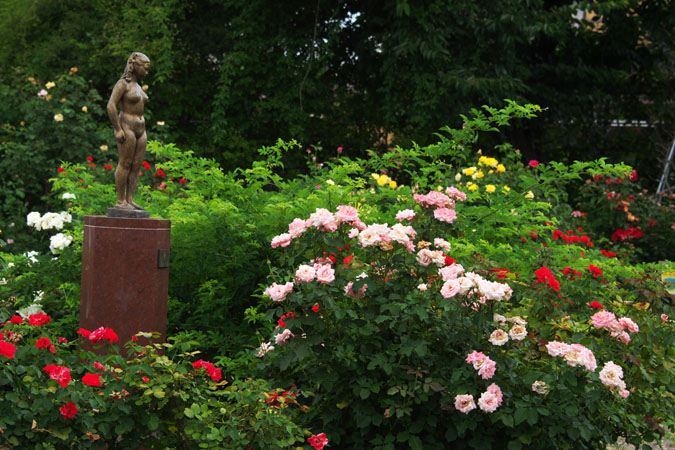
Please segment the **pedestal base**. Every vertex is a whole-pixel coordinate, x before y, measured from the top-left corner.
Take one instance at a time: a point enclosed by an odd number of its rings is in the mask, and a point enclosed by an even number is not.
[[[158,331],[165,340],[169,273],[168,260],[170,245],[170,221],[165,219],[143,219],[84,216],[84,222],[80,314],[80,327],[92,331],[102,326],[111,328],[118,334],[120,347],[139,331]]]
[[[146,210],[127,209],[115,207],[112,207],[107,209],[107,217],[116,218],[149,218],[149,214]]]

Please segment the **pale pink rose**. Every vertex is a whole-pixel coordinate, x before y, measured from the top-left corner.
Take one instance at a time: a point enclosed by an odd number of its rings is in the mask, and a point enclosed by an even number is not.
[[[519,325],[523,326],[527,326],[528,324],[528,322],[521,317],[519,316],[515,316],[505,319],[508,322]]]
[[[418,251],[416,259],[421,266],[426,267],[430,265],[433,261],[433,256],[432,252],[428,249],[425,248]]]
[[[292,292],[293,286],[293,282],[288,282],[283,285],[281,285],[274,283],[270,286],[264,291],[264,295],[270,297],[273,301],[278,302],[284,301],[288,293]]]
[[[601,311],[594,314],[591,318],[592,324],[597,328],[609,327],[612,322],[616,321],[616,317],[613,313],[606,311]]]
[[[403,245],[407,244],[410,240],[410,238],[406,232],[406,227],[400,224],[395,224],[389,231],[388,235],[391,239],[393,241]]]
[[[599,377],[603,385],[609,388],[621,387],[624,375],[623,370],[620,366],[616,364],[609,360],[603,367],[603,369],[599,373]]]
[[[631,319],[627,317],[623,317],[619,319],[618,318],[618,322],[630,332],[633,333],[638,333],[639,331],[639,326]]]
[[[445,257],[442,251],[434,250],[436,251],[431,251],[431,257],[432,261],[437,267],[441,267],[445,266]]]
[[[44,98],[48,95],[48,91],[45,89],[41,89],[37,94],[38,98]]]
[[[621,342],[626,345],[630,342],[631,338],[629,334],[627,332],[623,331],[618,332],[614,331],[611,333],[611,337],[618,339]]]
[[[542,381],[538,380],[533,383],[531,387],[533,391],[541,395],[546,395],[549,391],[549,389],[546,383]]]
[[[628,389],[624,389],[619,392],[619,394],[620,396],[625,399],[626,398],[630,395],[630,391],[626,390]]]
[[[259,359],[260,358],[265,354],[270,351],[274,350],[275,348],[276,347],[272,346],[270,342],[264,342],[266,343],[261,343],[261,344],[256,355]]]
[[[478,288],[481,294],[489,300],[499,301],[510,298],[512,292],[511,288],[507,284],[495,282],[492,282],[488,280],[480,279],[477,283]]]
[[[491,413],[495,411],[499,406],[499,401],[496,395],[487,391],[482,393],[478,401],[479,408],[483,411],[487,413]]]
[[[451,250],[451,244],[445,240],[441,238],[435,238],[434,241],[434,245],[438,248],[442,250],[447,253]]]
[[[451,279],[456,279],[464,273],[464,269],[462,265],[454,263],[452,265],[446,266],[442,268],[438,271],[444,281],[447,281]]]
[[[451,298],[456,296],[460,290],[460,285],[459,281],[455,279],[452,279],[445,282],[442,287],[440,291],[441,295],[445,298]]]
[[[427,291],[428,288],[426,284],[423,283],[417,286],[417,288],[421,291]]]
[[[390,231],[390,229],[387,224],[373,224],[368,227],[368,228],[379,234],[380,237],[382,241],[387,242],[391,242]]]
[[[315,212],[311,214],[309,219],[314,227],[318,228],[326,225],[330,223],[334,223],[335,219],[334,215],[326,209],[322,208],[317,208]]]
[[[585,367],[589,371],[594,372],[597,367],[595,358],[592,352],[581,344],[570,344],[568,352],[563,356],[569,366],[575,367],[580,365]]]
[[[434,212],[434,216],[437,220],[449,223],[453,223],[457,216],[455,210],[447,208],[437,208]]]
[[[274,336],[276,345],[283,345],[288,344],[289,341],[291,337],[295,337],[295,335],[288,329],[283,329],[285,330],[281,333]]]
[[[566,353],[570,350],[569,344],[564,343],[555,341],[551,341],[545,346],[550,356],[559,357],[564,357]]]
[[[463,295],[467,294],[470,289],[474,286],[474,283],[471,278],[467,277],[459,277],[461,278],[456,278],[459,280],[460,284],[460,290],[459,295]]]
[[[396,220],[399,221],[409,220],[413,220],[415,216],[415,212],[414,211],[410,209],[405,209],[407,210],[401,210],[397,212],[396,216]]]
[[[509,339],[509,336],[504,330],[498,329],[492,332],[489,338],[489,342],[493,344],[493,345],[500,346],[504,345]]]
[[[462,201],[466,200],[467,196],[464,192],[453,186],[446,188],[445,193],[452,198]]]
[[[351,228],[348,234],[348,236],[351,240],[352,239],[356,238],[359,234],[359,230],[356,228]]]
[[[436,191],[431,191],[426,195],[426,199],[425,199],[427,206],[435,206],[439,208],[454,208],[454,201],[444,194],[440,192]]]
[[[330,265],[326,265],[316,264],[314,268],[316,275],[316,280],[321,283],[328,284],[335,280],[335,271]]]
[[[471,411],[476,408],[476,404],[475,404],[473,396],[469,394],[463,394],[455,396],[455,408],[462,413],[467,414]]]
[[[583,216],[583,213],[580,211],[574,211],[571,213],[572,217],[578,218]]]
[[[466,362],[474,365],[474,369],[479,367],[474,364],[478,363],[481,363],[487,358],[486,355],[481,352],[476,351],[474,350],[473,352],[467,355]]]
[[[313,267],[317,265],[329,265],[329,266],[333,264],[333,262],[330,258],[326,257],[319,257],[310,261],[311,264],[313,264]]]
[[[292,239],[298,238],[307,230],[306,221],[298,218],[295,218],[289,225],[289,233]]]
[[[609,323],[606,327],[608,329],[616,333],[620,333],[624,331],[624,326],[617,320],[613,320],[613,321]]]
[[[341,205],[337,207],[338,212],[335,215],[336,221],[339,223],[350,223],[350,224],[359,219],[358,213],[357,209],[351,206],[345,205]]]
[[[286,233],[284,233],[274,237],[271,242],[271,246],[272,248],[276,248],[279,246],[283,247],[287,247],[291,242],[292,239],[290,234]]]
[[[493,377],[496,370],[496,362],[492,360],[487,356],[483,362],[478,369],[478,374],[485,380],[490,379]]]
[[[369,285],[365,284],[357,291],[356,292],[352,290],[353,284],[354,283],[350,281],[345,287],[345,294],[351,298],[355,299],[359,299],[363,297]]]
[[[359,242],[363,248],[370,247],[375,245],[382,241],[382,239],[379,233],[376,229],[372,229],[371,227],[367,227],[360,232],[358,238],[359,238]]]
[[[668,321],[669,317],[669,316],[665,314],[661,314],[660,319],[661,317],[661,319],[664,323]]]
[[[311,282],[315,279],[316,273],[314,267],[307,265],[300,265],[297,270],[295,275],[297,280],[301,282]]]
[[[524,340],[527,335],[527,331],[526,328],[520,325],[514,325],[509,332],[509,336],[514,340],[521,341],[519,340]]]
[[[415,245],[413,241],[408,241],[405,245],[405,247],[409,254],[412,254],[415,250]]]
[[[493,394],[497,397],[498,401],[498,406],[501,406],[503,398],[503,394],[500,388],[497,384],[493,383],[485,390],[488,392]]]
[[[367,227],[365,223],[360,220],[356,220],[351,224],[355,227],[360,231],[362,231]]]

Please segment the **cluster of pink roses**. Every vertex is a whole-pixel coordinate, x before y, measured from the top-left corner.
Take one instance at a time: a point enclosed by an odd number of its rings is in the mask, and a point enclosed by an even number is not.
[[[335,232],[341,224],[347,224],[354,227],[359,230],[365,229],[365,224],[358,218],[358,211],[354,207],[346,205],[341,205],[337,207],[337,212],[334,214],[324,208],[317,208],[315,212],[311,214],[309,218],[304,220],[299,218],[294,219],[289,225],[289,231],[274,237],[271,242],[272,248],[283,247],[287,247],[293,239],[296,239],[303,235],[305,231],[313,227],[325,232]]]
[[[307,265],[300,265],[296,271],[296,280],[299,282],[311,282],[315,280],[318,282],[326,284],[330,283],[335,280],[335,271],[330,264],[314,264],[313,266]]]
[[[474,296],[478,298],[478,303],[474,305],[485,304],[487,300],[498,301],[511,298],[512,290],[509,285],[505,283],[493,282],[485,279],[481,276],[472,272],[464,273],[464,268],[459,264],[453,263],[453,264],[440,268],[438,272],[444,282],[440,292],[444,298],[450,298],[460,295],[465,295],[470,298]]]
[[[479,375],[485,380],[490,379],[493,377],[496,370],[496,362],[492,360],[487,356],[481,352],[474,351],[467,355],[466,362],[472,364],[475,370],[477,370]]]
[[[392,243],[395,242],[405,247],[410,254],[416,249],[413,240],[416,236],[416,231],[410,226],[405,226],[401,224],[396,224],[391,227],[386,224],[373,224],[362,229],[352,229],[349,235],[350,239],[358,236],[358,241],[363,248],[372,247],[378,245],[382,250],[387,251],[393,249]]]
[[[621,367],[609,360],[603,367],[599,374],[599,377],[604,386],[608,387],[611,391],[617,391],[622,398],[627,398],[630,393],[626,388],[626,385],[623,379],[623,371]]]
[[[575,367],[578,366],[584,366],[585,369],[592,372],[596,371],[597,365],[595,357],[591,350],[580,344],[568,344],[551,340],[546,346],[549,355],[556,357],[563,357],[569,366]]]
[[[453,223],[457,216],[455,209],[455,199],[462,201],[466,199],[466,194],[454,187],[448,187],[445,194],[438,191],[431,191],[427,194],[414,194],[414,200],[424,208],[435,207],[434,212],[434,216],[437,220],[449,223]]]
[[[599,328],[605,328],[611,331],[611,337],[615,338],[626,344],[630,343],[631,338],[628,332],[635,333],[639,333],[639,326],[631,319],[627,317],[623,317],[617,320],[615,315],[613,313],[606,311],[600,311],[591,317],[591,321],[594,327]]]
[[[487,413],[492,413],[502,404],[503,398],[502,392],[499,386],[494,383],[487,387],[486,391],[482,393],[478,401],[478,405],[481,410]],[[473,395],[469,394],[461,394],[456,396],[455,397],[455,408],[462,413],[467,414],[476,408],[476,406]]]

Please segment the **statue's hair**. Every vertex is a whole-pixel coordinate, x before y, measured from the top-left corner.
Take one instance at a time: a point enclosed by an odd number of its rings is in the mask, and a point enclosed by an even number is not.
[[[126,64],[125,69],[121,77],[121,79],[127,80],[127,82],[131,81],[131,76],[133,72],[133,65],[135,61],[139,58],[144,58],[148,60],[150,59],[144,54],[139,52],[133,52],[129,57]]]

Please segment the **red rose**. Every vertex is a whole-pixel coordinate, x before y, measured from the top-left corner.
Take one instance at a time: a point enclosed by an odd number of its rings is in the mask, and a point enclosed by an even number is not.
[[[59,410],[59,412],[63,415],[64,419],[64,420],[71,419],[73,418],[78,411],[78,409],[76,405],[71,401],[69,401],[61,406]]]
[[[41,338],[39,338],[36,343],[36,347],[40,349],[44,348],[48,348],[51,344],[51,342],[49,338],[43,337]]]
[[[96,361],[93,363],[93,367],[98,370],[101,370],[106,371],[105,366],[103,366],[100,362]]]
[[[101,382],[100,380],[101,374],[92,374],[88,373],[83,376],[82,381],[85,385],[97,387],[97,386],[101,386]]]
[[[10,359],[14,358],[14,355],[17,348],[12,344],[7,342],[3,341],[0,340],[0,355],[4,356]]]
[[[143,382],[147,384],[149,382],[149,378],[147,376],[143,376],[142,378]]]
[[[601,309],[605,307],[600,303],[596,301],[593,301],[588,305],[595,309]]]
[[[85,159],[90,162],[93,161],[93,157],[91,156],[89,156]]]
[[[528,163],[529,166],[534,168],[535,167],[539,166],[539,162],[536,160],[530,160]]]
[[[143,168],[147,170],[150,170],[151,169],[151,165],[146,161],[144,161],[143,164]]]
[[[633,182],[637,181],[638,177],[638,174],[636,170],[635,169],[630,173],[629,178],[629,180]]]
[[[66,169],[65,169],[61,167],[60,166],[57,170],[58,173],[62,173],[65,172]]]
[[[187,180],[183,178],[180,178],[179,181],[179,183],[183,184],[187,183]]]
[[[326,437],[325,433],[320,433],[320,434],[313,436],[312,436],[307,440],[309,444],[315,448],[317,450],[322,450],[327,443],[328,443],[328,439]]]
[[[604,256],[609,257],[616,257],[617,254],[614,252],[603,250],[601,250],[601,252]]]
[[[62,366],[49,365],[45,366],[43,370],[48,371],[50,378],[56,380],[62,387],[66,388],[71,380],[70,369]]]
[[[311,308],[313,312],[318,313],[319,313],[320,309],[320,305],[318,304],[316,304]]]
[[[13,315],[10,320],[10,323],[15,324],[22,324],[23,322],[23,321],[22,317],[15,315]]]
[[[47,315],[41,312],[38,314],[36,314],[29,316],[29,325],[36,326],[41,326],[41,325],[49,323],[51,320],[50,316]]]

